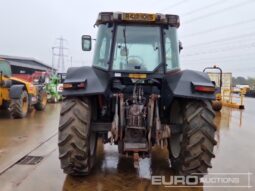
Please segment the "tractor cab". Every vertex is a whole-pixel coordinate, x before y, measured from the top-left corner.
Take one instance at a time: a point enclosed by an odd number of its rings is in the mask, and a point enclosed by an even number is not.
[[[0,58],[0,72],[1,74],[9,77],[13,75],[12,74],[11,68],[8,62],[9,61],[4,60]]]
[[[66,73],[57,73],[57,77],[59,78],[59,83],[63,84],[66,77]]]
[[[40,71],[36,71],[31,75],[32,81],[35,85],[42,84],[40,85],[47,83],[45,84],[49,83],[50,77],[49,73],[48,72]]]
[[[168,71],[174,70],[179,68],[179,44],[177,38],[177,29],[180,25],[179,20],[179,16],[175,15],[150,14],[134,13],[123,13],[102,12],[99,15],[95,25],[98,27],[98,33],[96,41],[93,63],[93,67],[103,70],[110,71],[116,75],[138,73],[142,73],[148,75],[158,73],[165,73]],[[85,52],[91,50],[91,36],[85,35],[82,39],[82,47]]]
[[[4,60],[0,58],[0,109],[7,109],[8,107],[9,94],[8,90],[10,87],[12,83],[10,79],[9,79],[12,74],[11,68],[8,62],[9,61]]]

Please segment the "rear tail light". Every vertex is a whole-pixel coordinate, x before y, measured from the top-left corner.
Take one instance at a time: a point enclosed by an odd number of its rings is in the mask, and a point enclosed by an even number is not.
[[[77,84],[77,87],[80,88],[85,88],[86,86],[86,84],[84,82],[82,83]]]
[[[209,93],[214,93],[215,91],[215,87],[201,86],[194,86],[194,90],[198,92]]]
[[[87,83],[86,82],[83,82],[79,83],[64,83],[63,85],[63,89],[82,89],[86,88]]]

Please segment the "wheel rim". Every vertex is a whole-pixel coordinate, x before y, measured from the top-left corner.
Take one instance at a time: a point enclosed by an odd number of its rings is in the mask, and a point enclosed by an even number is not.
[[[28,102],[27,97],[24,97],[22,100],[22,110],[23,114],[26,114],[28,110]]]

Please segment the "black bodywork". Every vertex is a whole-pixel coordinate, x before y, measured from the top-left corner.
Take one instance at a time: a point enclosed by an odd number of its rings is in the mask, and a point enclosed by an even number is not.
[[[83,83],[83,82],[87,84],[85,88],[77,90],[64,90],[62,95],[65,96],[83,96],[94,95],[105,94],[107,88],[110,81],[110,77],[108,73],[104,71],[97,69],[93,67],[75,67],[73,68],[69,68],[67,74],[66,78],[64,82],[65,83],[69,83],[73,84],[78,83]]]
[[[165,107],[169,107],[168,106],[172,101],[175,98],[197,99],[202,100],[211,100],[215,99],[215,95],[213,94],[203,93],[194,91],[193,86],[194,84],[214,87],[214,85],[209,78],[208,75],[202,72],[195,71],[191,70],[182,70],[184,71],[171,72],[166,74],[163,78],[164,79],[162,87],[162,102]]]
[[[206,93],[197,92],[193,90],[193,84],[210,86],[214,88],[214,84],[211,81],[206,73],[190,70],[178,70],[164,74],[153,76],[148,75],[148,79],[153,78],[157,79],[161,82],[159,88],[161,91],[161,100],[164,107],[168,107],[171,103],[174,98],[177,98],[213,100],[215,99],[215,95]],[[63,96],[67,97],[70,96],[84,96],[99,95],[103,95],[107,97],[114,93],[111,90],[111,83],[115,78],[114,73],[108,72],[98,69],[94,67],[75,67],[73,68],[69,68],[66,79],[63,83],[77,83],[86,82],[86,87],[81,89],[69,90],[63,90]],[[129,81],[127,75],[123,74],[123,79],[130,85],[131,81]],[[127,85],[126,83],[122,85]]]

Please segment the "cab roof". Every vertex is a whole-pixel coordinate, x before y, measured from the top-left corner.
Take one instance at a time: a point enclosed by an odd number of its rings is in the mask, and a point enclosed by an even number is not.
[[[96,25],[104,24],[109,23],[133,23],[148,24],[152,24],[169,25],[169,26],[178,28],[180,25],[180,20],[178,15],[162,14],[158,13],[154,14],[146,13],[136,13],[116,12],[100,12],[98,16],[97,20],[95,24]]]

